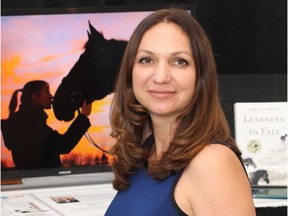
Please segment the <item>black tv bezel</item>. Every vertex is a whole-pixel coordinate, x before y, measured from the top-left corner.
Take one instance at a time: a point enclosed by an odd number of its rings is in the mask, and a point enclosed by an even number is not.
[[[28,8],[17,8],[13,9],[3,8],[2,7],[1,16],[14,16],[37,15],[70,14],[93,13],[103,13],[132,12],[151,11],[155,11],[160,9],[169,8],[178,8],[190,11],[193,16],[196,17],[196,3],[186,3],[178,4],[157,4],[141,5],[137,6],[133,5],[109,6],[90,6],[72,7],[66,6],[68,7],[57,7],[35,8],[32,7]]]
[[[93,6],[71,7],[67,6],[63,7],[47,8],[22,8],[8,9],[2,8],[1,14],[1,18],[5,16],[18,16],[41,15],[51,15],[64,14],[99,13],[135,12],[148,11],[154,11],[165,8],[171,8],[171,7],[184,9],[190,11],[191,15],[196,16],[196,3],[183,4],[163,4],[149,5],[131,6],[127,5],[119,6]],[[112,172],[111,167],[107,165],[100,165],[102,164],[94,166],[78,166],[66,168],[64,167],[44,169],[18,170],[14,169],[8,170],[1,170],[1,181],[6,180],[28,178],[37,177],[69,175],[78,174],[83,174],[103,172]]]

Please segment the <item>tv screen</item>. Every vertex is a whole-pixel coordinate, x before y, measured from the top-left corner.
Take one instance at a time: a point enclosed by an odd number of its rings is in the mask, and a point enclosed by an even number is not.
[[[1,72],[1,119],[7,119],[9,114],[8,106],[13,92],[17,89],[23,88],[24,84],[32,80],[44,80],[49,83],[51,93],[54,95],[62,82],[63,78],[67,76],[85,50],[85,45],[88,40],[88,36],[91,32],[90,24],[97,31],[103,35],[106,40],[128,41],[131,34],[140,21],[155,10],[166,7],[167,6],[133,8],[125,7],[78,8],[46,9],[38,10],[2,11],[1,20]],[[110,92],[101,99],[95,100],[92,104],[92,112],[89,117],[91,125],[85,137],[84,135],[79,142],[70,153],[61,155],[61,167],[45,169],[39,169],[17,170],[12,159],[11,152],[6,146],[1,133],[1,179],[5,179],[29,177],[97,172],[110,171],[110,162],[111,156],[105,152],[113,145],[114,141],[110,136],[109,114],[110,104],[114,94]],[[73,119],[60,120],[56,118],[53,108],[45,111],[48,115],[47,124],[52,128],[63,134],[71,124]],[[194,5],[180,5],[194,14]],[[101,148],[96,148],[95,144]],[[36,132],[36,129],[30,128]]]

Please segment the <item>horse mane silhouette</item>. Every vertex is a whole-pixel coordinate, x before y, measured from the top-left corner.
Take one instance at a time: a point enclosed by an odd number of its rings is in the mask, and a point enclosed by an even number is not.
[[[89,24],[90,34],[88,30],[88,40],[85,45],[85,51],[81,54],[79,59],[72,68],[66,77],[65,76],[55,93],[53,101],[53,109],[55,116],[58,120],[71,121],[74,117],[75,112],[82,104],[83,100],[87,99],[87,103],[90,103],[96,100],[100,100],[114,91],[114,84],[117,77],[119,68],[127,43],[127,41],[121,41],[113,39],[108,40],[91,25],[90,21],[88,21]]]

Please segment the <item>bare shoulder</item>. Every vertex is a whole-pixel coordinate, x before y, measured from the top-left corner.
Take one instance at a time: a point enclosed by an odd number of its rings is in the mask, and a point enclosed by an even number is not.
[[[230,148],[224,145],[220,144],[208,144],[202,151],[201,150],[197,156],[199,157],[207,155],[212,154],[216,156],[234,156],[235,154]]]
[[[228,166],[232,164],[229,163],[237,164],[241,165],[241,164],[235,153],[229,148],[228,147],[221,144],[210,144],[205,147],[194,157],[187,168],[188,170],[193,169],[193,173],[197,170],[201,172],[204,168],[209,168],[220,166],[222,167],[228,165]]]
[[[216,157],[219,156],[226,156],[233,157],[237,155],[228,147],[222,144],[209,144],[201,151],[200,151],[198,155],[199,157],[211,154],[215,155]]]
[[[228,147],[224,145],[220,144],[210,144],[205,147],[202,151],[200,151],[190,163],[186,170],[189,175],[197,176],[198,180],[200,178],[207,183],[212,179],[223,182],[236,181],[240,179],[246,180],[246,176],[245,171],[240,161],[234,152]]]
[[[188,200],[192,207],[194,214],[197,215],[205,210],[205,215],[231,215],[236,216],[241,215],[254,215],[254,208],[250,185],[244,169],[240,161],[234,152],[230,148],[220,144],[211,144],[207,146],[195,156],[183,173],[183,181],[189,190],[189,194],[187,193]],[[206,205],[210,202],[209,206]]]

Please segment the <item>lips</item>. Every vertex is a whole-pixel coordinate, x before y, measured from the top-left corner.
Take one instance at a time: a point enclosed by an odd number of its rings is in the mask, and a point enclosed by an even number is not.
[[[165,90],[148,90],[149,94],[153,97],[155,98],[162,99],[168,98],[174,95],[175,93],[175,91]]]

